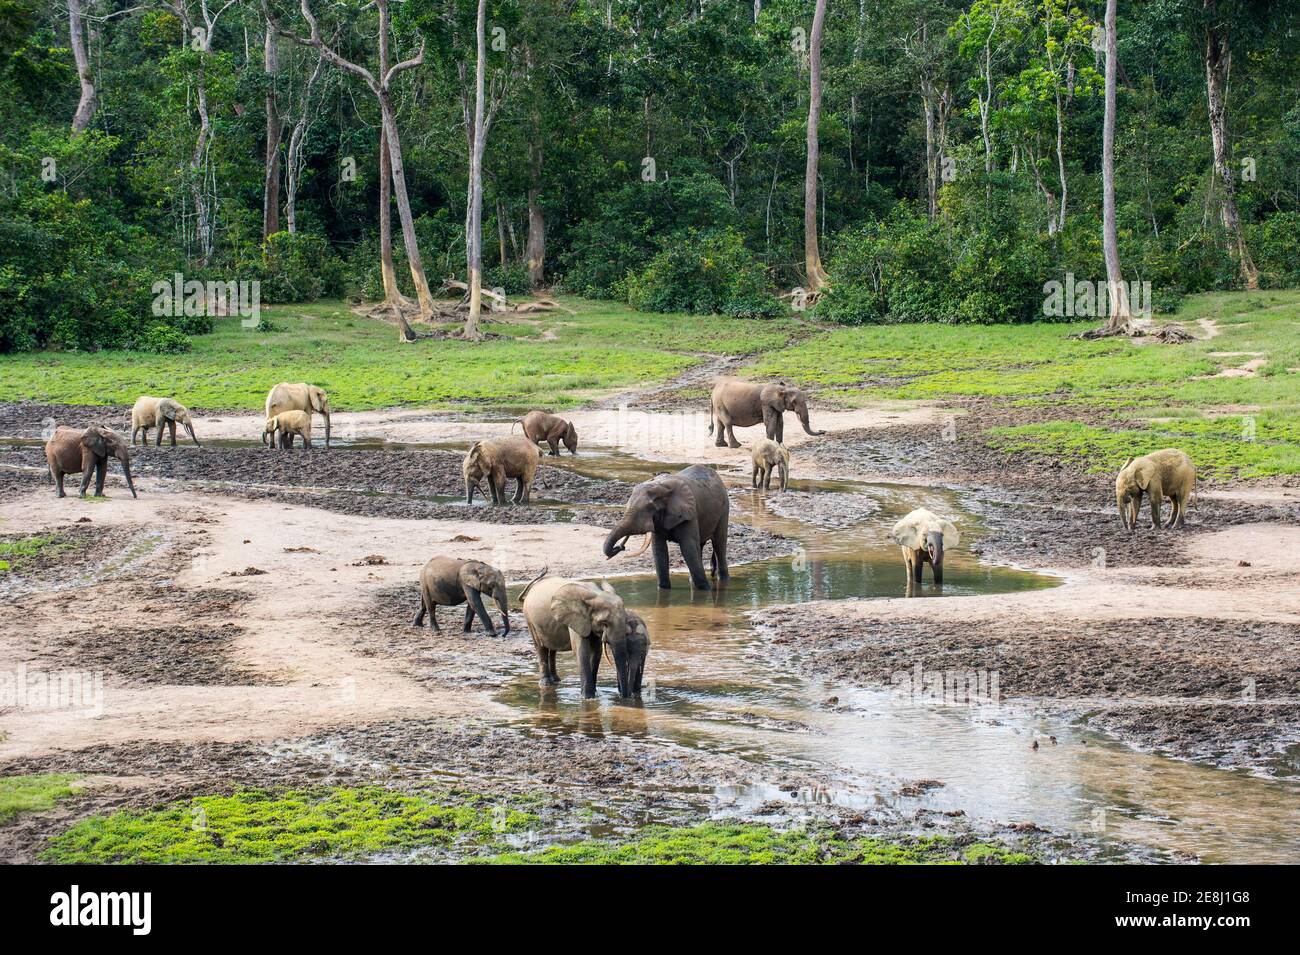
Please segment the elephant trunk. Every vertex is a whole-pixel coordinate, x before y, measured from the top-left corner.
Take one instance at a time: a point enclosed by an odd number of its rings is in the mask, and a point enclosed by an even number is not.
[[[1127,502],[1123,496],[1117,496],[1117,506],[1122,525],[1125,530],[1129,529],[1128,512]]]
[[[825,431],[812,430],[810,424],[808,409],[805,406],[798,409],[797,414],[804,432],[811,436],[820,436],[825,434]]]
[[[188,434],[194,442],[197,447],[203,447],[197,438],[191,423],[185,421],[184,426]]]
[[[507,589],[503,585],[496,590],[494,596],[502,617],[503,625],[503,635],[509,635],[510,631],[510,624]]]
[[[122,466],[126,483],[134,499],[138,497],[133,482],[128,453],[124,449],[118,456]]]
[[[482,600],[481,593],[477,590],[466,587],[466,594],[471,607],[480,620],[483,624],[486,631],[492,636],[496,636],[496,630],[486,610]]]
[[[611,646],[615,667],[619,696],[627,699],[633,695],[631,684],[631,675],[629,667],[629,654],[625,644],[621,643]]]
[[[477,482],[467,477],[465,480],[466,498],[467,505],[472,505],[473,501],[474,492],[478,486]]]
[[[330,447],[331,423],[330,411],[327,405],[321,412],[325,421],[325,445],[327,449]]]
[[[643,534],[646,538],[646,544],[632,556],[639,556],[649,545],[653,527],[645,528],[633,526],[631,521],[626,518],[613,529],[609,533],[605,539],[603,549],[606,558],[609,559],[625,551],[627,539],[635,534]]]

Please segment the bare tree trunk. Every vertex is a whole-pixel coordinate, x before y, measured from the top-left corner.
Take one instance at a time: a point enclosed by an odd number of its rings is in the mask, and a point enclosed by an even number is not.
[[[543,149],[540,108],[535,98],[530,111],[530,132],[528,146],[529,172],[528,198],[528,230],[525,248],[525,254],[530,288],[535,291],[545,286],[545,221],[540,202],[544,153]],[[531,50],[528,54],[528,66],[530,74],[533,66]]]
[[[396,277],[392,241],[391,218],[391,167],[386,134],[381,129],[380,138],[379,226],[381,265],[381,273],[385,297],[385,303],[399,313],[409,302],[400,290]]]
[[[1059,90],[1055,96],[1056,109],[1056,151],[1059,179],[1061,190],[1057,228],[1062,231],[1065,227],[1068,201],[1068,186],[1066,166],[1064,158],[1064,122],[1063,107]]]
[[[804,197],[804,240],[805,262],[809,291],[817,291],[828,285],[828,278],[823,268],[819,252],[817,205],[819,155],[819,139],[818,135],[821,107],[821,48],[827,0],[817,0],[809,43],[810,87],[809,115],[807,125],[807,150]]]
[[[474,131],[470,154],[470,195],[468,249],[468,267],[470,292],[469,309],[463,332],[465,340],[482,341],[483,335],[479,328],[482,303],[482,255],[481,251],[482,197],[482,160],[484,148],[484,111],[486,55],[485,30],[486,0],[478,0],[477,8]]]
[[[1221,213],[1222,223],[1233,239],[1241,277],[1248,289],[1258,289],[1259,276],[1246,242],[1237,207],[1235,182],[1231,166],[1230,148],[1227,121],[1227,86],[1231,65],[1231,55],[1227,25],[1207,25],[1205,59],[1207,86],[1208,111],[1212,138],[1215,170],[1222,186]],[[1216,10],[1216,0],[1205,0],[1205,11],[1212,17]]]
[[[499,264],[504,271],[508,263],[507,254],[506,231],[506,215],[504,206],[499,197],[496,201],[496,212],[499,250]]]
[[[72,133],[77,134],[87,129],[92,121],[97,107],[97,98],[93,74],[89,65],[85,41],[81,0],[67,0],[69,14],[70,40],[80,85],[80,98],[72,123]]]
[[[406,184],[398,131],[394,111],[387,90],[380,94],[381,112],[387,145],[393,190],[397,201],[405,251],[420,307],[421,319],[431,320],[435,307],[420,255]]]
[[[268,236],[279,231],[279,190],[280,148],[285,122],[279,114],[274,81],[279,70],[277,42],[272,25],[267,21],[264,42],[264,66],[267,79],[267,88],[265,101],[266,121],[266,138],[263,225],[262,236],[264,243]]]
[[[939,185],[939,160],[936,144],[935,93],[933,85],[929,77],[922,78],[921,93],[925,125],[926,149],[927,205],[929,219],[933,221],[937,216],[938,212],[937,202]]]
[[[1132,319],[1123,278],[1118,248],[1114,185],[1114,139],[1117,96],[1117,73],[1116,0],[1107,0],[1105,19],[1106,51],[1105,58],[1105,85],[1102,168],[1103,188],[1103,245],[1109,293],[1109,314],[1107,323],[1095,332],[1096,336],[1129,334],[1132,330]]]
[[[325,60],[318,55],[315,66],[303,89],[299,116],[291,133],[286,158],[286,178],[285,205],[287,225],[287,231],[292,234],[296,234],[296,198],[305,162],[305,147],[308,134],[313,121],[312,112],[312,91],[324,68]]]

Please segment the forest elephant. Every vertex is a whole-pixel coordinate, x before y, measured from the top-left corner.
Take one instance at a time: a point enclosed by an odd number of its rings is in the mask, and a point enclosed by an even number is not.
[[[476,442],[465,456],[462,465],[467,504],[472,504],[474,492],[482,479],[486,476],[493,505],[506,504],[506,482],[513,478],[517,483],[513,503],[530,503],[532,486],[541,457],[541,452],[534,442],[523,436]]]
[[[421,603],[411,623],[415,627],[422,626],[426,611],[429,615],[430,627],[436,633],[441,633],[437,618],[437,607],[442,606],[457,606],[465,602],[464,632],[469,634],[475,614],[494,638],[497,634],[481,596],[485,594],[496,602],[502,617],[503,635],[510,634],[508,598],[505,578],[499,569],[481,561],[435,556],[424,565],[419,578]]]
[[[745,382],[729,378],[722,378],[717,381],[712,392],[709,434],[716,434],[715,446],[741,447],[734,434],[734,428],[764,424],[767,438],[783,444],[784,413],[789,410],[795,412],[805,432],[812,436],[824,435],[824,431],[813,430],[810,426],[806,394],[802,390],[780,382],[769,384]]]
[[[549,445],[551,455],[559,457],[559,446],[562,442],[572,455],[576,455],[578,441],[575,427],[572,422],[544,411],[534,410],[527,413],[521,421],[524,435],[535,444],[545,443]]]
[[[127,442],[117,433],[102,425],[93,425],[85,430],[59,426],[44,447],[50,476],[56,485],[58,497],[65,497],[64,476],[70,473],[83,473],[80,494],[84,496],[93,472],[95,477],[95,496],[102,496],[107,467],[107,461],[110,456],[117,458],[121,463],[126,483],[133,497],[137,497],[132,478]]]
[[[725,487],[713,469],[695,464],[674,475],[659,475],[634,487],[625,508],[623,517],[604,539],[604,555],[609,559],[624,551],[628,537],[646,534],[646,543],[631,556],[638,556],[652,544],[659,589],[670,589],[668,542],[677,542],[696,590],[710,590],[710,582],[704,571],[702,548],[705,541],[712,542],[712,575],[722,582],[729,578],[726,554],[729,517],[729,503]]]
[[[147,444],[149,429],[157,428],[156,445],[161,446],[164,428],[169,428],[171,446],[176,447],[176,426],[179,421],[196,445],[201,447],[193,429],[192,418],[188,409],[171,398],[161,398],[150,396],[139,396],[132,409],[131,434],[131,445],[135,444],[137,430],[141,435],[141,444]]]
[[[1116,498],[1119,514],[1125,529],[1136,529],[1143,495],[1150,496],[1151,528],[1180,528],[1184,526],[1186,508],[1195,486],[1195,468],[1189,456],[1181,450],[1170,448],[1126,461],[1116,477]],[[1167,524],[1161,523],[1161,506],[1164,497],[1171,498],[1172,512]]]
[[[268,420],[281,412],[295,410],[309,414],[318,413],[323,416],[325,424],[325,447],[329,449],[331,432],[331,415],[328,395],[322,388],[305,383],[286,383],[282,382],[274,386],[268,394],[265,405],[265,416]]]
[[[786,491],[788,487],[790,452],[784,446],[765,438],[755,442],[751,449],[752,469],[751,480],[753,488],[758,489],[770,490],[772,473],[775,469],[779,476],[779,490]]]
[[[954,523],[940,517],[927,509],[921,508],[912,511],[894,525],[890,537],[902,550],[909,584],[921,582],[924,563],[929,562],[932,567],[934,584],[941,585],[943,581],[943,566],[945,546],[957,546],[961,540]]]
[[[276,447],[276,433],[279,432],[279,448],[284,449],[292,449],[295,435],[301,437],[305,448],[311,448],[312,420],[310,413],[299,411],[284,411],[267,419],[262,436],[262,442],[270,448]]]
[[[631,630],[628,613],[621,598],[605,581],[598,585],[561,578],[544,578],[540,576],[528,584],[521,596],[522,607],[537,651],[540,682],[546,686],[559,683],[555,653],[573,650],[578,658],[583,698],[595,698],[596,682],[603,648],[609,648],[615,664],[620,695],[628,698],[639,692],[649,641],[643,620],[636,631]]]

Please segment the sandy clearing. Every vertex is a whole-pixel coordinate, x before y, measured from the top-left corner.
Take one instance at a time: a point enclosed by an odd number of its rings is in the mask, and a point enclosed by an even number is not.
[[[398,718],[499,714],[496,706],[475,693],[431,692],[402,674],[399,662],[354,653],[347,612],[380,588],[413,582],[422,563],[435,552],[490,560],[521,581],[549,563],[552,573],[577,576],[600,568],[603,530],[585,525],[498,525],[464,521],[394,520],[323,513],[315,508],[206,496],[181,502],[169,495],[120,496],[92,504],[56,497],[45,488],[5,504],[5,526],[40,532],[88,514],[96,526],[169,527],[158,546],[172,545],[172,561],[151,561],[151,583],[198,594],[211,587],[250,594],[230,623],[240,628],[231,650],[232,662],[274,684],[246,686],[123,686],[111,672],[103,675],[102,713],[88,715],[86,707],[55,709],[23,707],[0,716],[0,760],[101,743],[267,739],[299,736],[323,727]],[[161,615],[148,601],[130,597],[121,582],[102,581],[72,591],[33,593],[0,610],[0,631],[39,644],[56,644],[61,634],[94,626],[156,627],[185,621]],[[31,673],[57,670],[25,659],[16,641],[0,645],[0,672],[15,674],[24,662]],[[230,576],[250,567],[266,572],[255,576]],[[385,558],[386,564],[363,563],[371,554]]]
[[[633,407],[582,410],[566,413],[579,432],[580,449],[613,449],[650,460],[701,463],[734,463],[736,450],[714,447],[714,437],[708,434],[709,412],[704,404],[696,411],[643,411]],[[396,443],[454,445],[518,433],[517,417],[489,416],[476,420],[417,408],[333,414],[332,438],[343,442],[377,440]],[[928,402],[879,402],[860,408],[838,411],[812,411],[812,427],[832,434],[856,429],[929,424],[942,425],[953,413]],[[197,417],[195,427],[204,439],[258,439],[263,424],[260,415],[222,415]],[[793,449],[814,439],[802,432],[795,416],[787,414],[784,439]],[[737,439],[747,446],[764,435],[761,425],[737,430]],[[316,431],[323,435],[319,420]]]

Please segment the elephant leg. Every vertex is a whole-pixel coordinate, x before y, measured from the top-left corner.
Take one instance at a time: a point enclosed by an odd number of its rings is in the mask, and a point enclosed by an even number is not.
[[[433,632],[437,634],[441,634],[441,629],[437,617],[438,604],[433,604],[429,606],[430,626]]]
[[[551,683],[558,684],[560,681],[557,670],[557,657],[556,650],[546,650],[547,656],[547,672]]]
[[[62,498],[66,496],[64,485],[64,480],[65,474],[60,470],[55,473],[55,482],[57,486],[57,497]]]
[[[720,527],[716,529],[712,538],[712,549],[716,564],[716,575],[719,581],[729,580],[729,569],[727,561],[727,550],[728,524],[724,522]]]
[[[169,423],[170,445],[172,448],[176,447],[176,422],[172,419]]]
[[[466,634],[470,633],[475,613],[474,607],[468,605],[466,608],[463,631]]]
[[[423,596],[421,595],[419,606],[412,620],[410,625],[414,627],[419,627],[423,625],[426,612],[426,607]]]
[[[692,585],[697,589],[706,591],[712,589],[709,579],[705,573],[702,557],[702,548],[698,537],[692,536],[678,542],[684,560],[687,565],[692,581]]]
[[[756,464],[752,467],[751,480],[752,488],[757,490],[760,486],[760,470]]]
[[[548,443],[550,448],[550,456],[560,457],[559,444],[556,439],[548,439]]]
[[[769,468],[765,470],[764,477],[764,491],[771,491],[772,470],[773,469]]]
[[[726,426],[727,442],[727,446],[733,449],[737,449],[741,447],[740,443],[736,438],[734,434],[734,424],[728,423]]]
[[[1151,527],[1154,529],[1160,529],[1162,525],[1161,517],[1162,495],[1158,493],[1150,495],[1151,517]]]
[[[513,498],[513,502],[516,504],[520,504],[525,498],[525,486],[523,477],[516,478],[516,489]]]
[[[582,698],[591,699],[596,696],[596,687],[598,671],[601,657],[601,643],[599,637],[590,636],[580,639],[576,648],[578,658],[582,688]]]
[[[531,496],[532,484],[531,480],[526,482],[521,478],[521,482],[523,493],[523,497],[522,499],[524,504],[531,504]]]
[[[914,556],[911,562],[914,581],[918,584],[922,582],[923,576],[924,561],[918,557]]]
[[[95,497],[102,497],[107,470],[107,457],[99,459],[95,468]]]
[[[727,427],[727,424],[717,410],[716,405],[713,409],[713,417],[716,424],[715,439],[715,447],[727,447],[727,442],[724,433]]]
[[[544,684],[551,682],[550,677],[550,671],[548,657],[549,651],[539,643],[535,642],[535,649],[537,656],[540,682]]]
[[[664,590],[671,589],[669,570],[669,561],[667,539],[656,532],[652,539],[654,560],[659,588]]]
[[[940,563],[932,563],[932,567],[933,581],[936,586],[941,586],[943,582],[943,569],[941,561]]]

